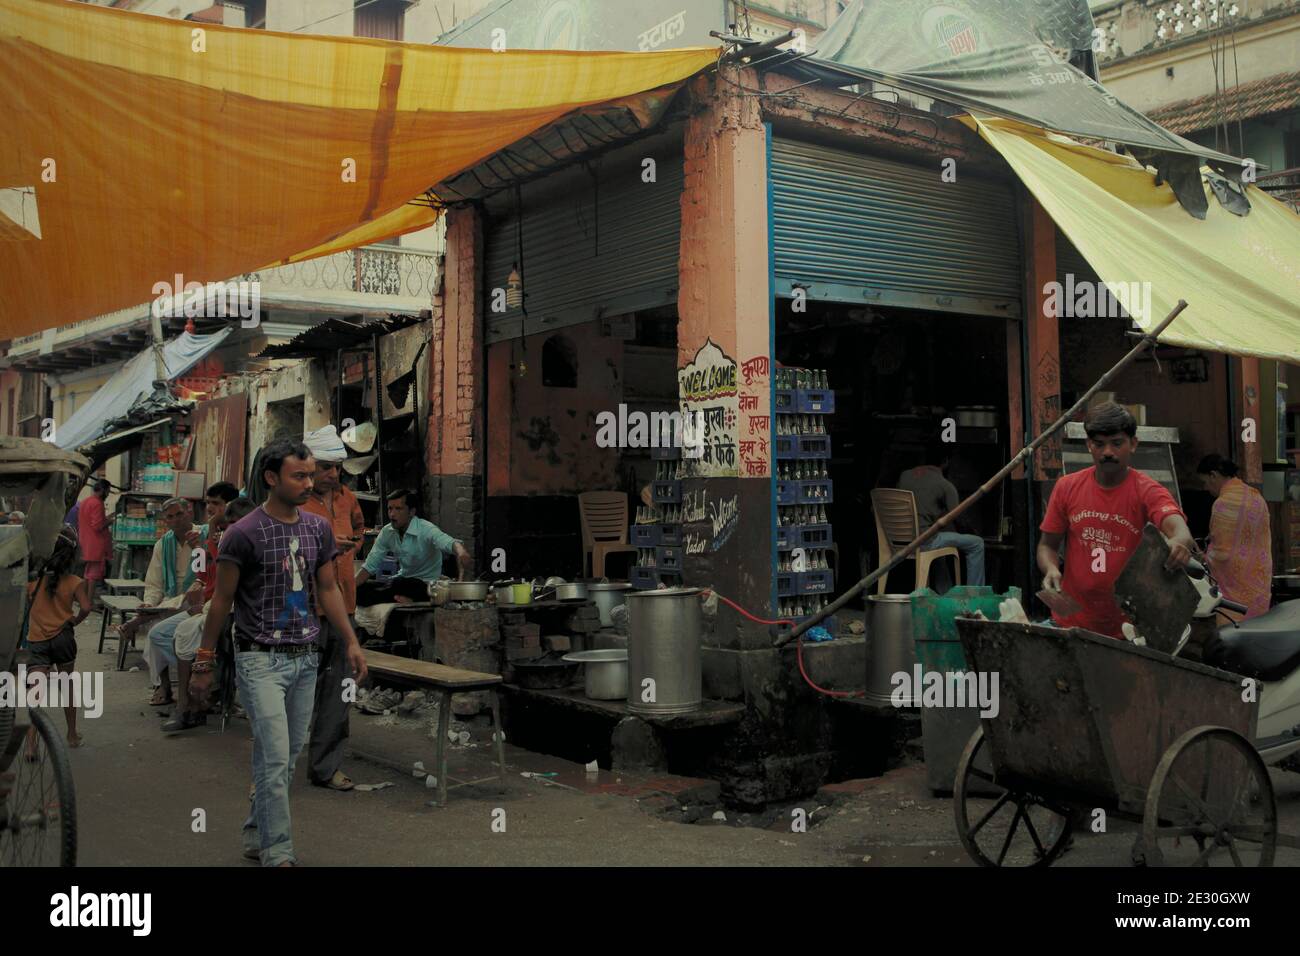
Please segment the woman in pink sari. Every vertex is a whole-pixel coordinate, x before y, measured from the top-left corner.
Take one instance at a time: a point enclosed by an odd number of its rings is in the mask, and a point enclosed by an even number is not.
[[[1237,477],[1238,467],[1231,461],[1218,455],[1208,455],[1199,463],[1198,470],[1205,488],[1217,497],[1212,513],[1207,554],[1213,575],[1224,597],[1247,607],[1246,619],[1269,610],[1272,571],[1270,524],[1267,506],[1260,493]]]

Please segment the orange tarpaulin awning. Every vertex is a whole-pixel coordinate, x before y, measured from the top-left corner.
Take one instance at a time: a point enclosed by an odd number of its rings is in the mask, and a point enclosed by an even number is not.
[[[679,82],[716,60],[714,49],[694,48],[650,53],[490,51],[239,29],[134,14],[62,0],[0,0],[0,189],[11,201],[0,204],[0,337],[17,336],[154,300],[158,283],[219,281],[287,260],[372,242],[431,225],[436,211],[408,203],[435,184],[575,109]]]

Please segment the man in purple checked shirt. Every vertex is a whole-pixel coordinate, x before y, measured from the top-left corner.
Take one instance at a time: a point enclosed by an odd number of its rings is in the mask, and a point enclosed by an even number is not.
[[[312,492],[315,461],[301,441],[279,440],[265,447],[257,458],[268,492],[266,503],[224,531],[217,557],[217,583],[192,671],[191,694],[201,710],[212,682],[211,668],[219,636],[233,607],[237,687],[253,728],[254,803],[243,828],[244,855],[266,866],[291,866],[297,863],[291,836],[289,790],[294,764],[308,738],[318,665],[319,618],[309,610],[319,605],[329,623],[345,643],[347,662],[358,684],[366,675],[365,660],[349,621],[333,563],[336,552],[334,532],[328,520],[300,508]]]

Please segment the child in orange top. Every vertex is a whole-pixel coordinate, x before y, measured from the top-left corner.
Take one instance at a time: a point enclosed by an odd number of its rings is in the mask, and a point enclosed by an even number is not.
[[[74,628],[90,614],[91,596],[86,580],[69,572],[77,556],[78,541],[77,532],[65,524],[61,529],[53,553],[40,578],[28,584],[30,604],[27,635],[30,657],[27,666],[29,676],[50,671],[69,672],[74,669],[77,649]],[[67,725],[67,740],[70,747],[78,747],[82,740],[76,729],[76,707],[64,706]],[[28,757],[34,757],[36,741],[34,727],[28,735]],[[73,612],[74,601],[79,611]]]

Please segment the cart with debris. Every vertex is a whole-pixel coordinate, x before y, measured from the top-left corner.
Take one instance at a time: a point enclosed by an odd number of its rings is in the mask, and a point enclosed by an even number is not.
[[[985,866],[1048,866],[1066,849],[1074,825],[1103,829],[1110,817],[1141,822],[1141,834],[1132,851],[1135,864],[1271,866],[1277,844],[1300,845],[1295,839],[1278,835],[1274,792],[1265,764],[1252,744],[1258,707],[1237,675],[1083,630],[958,618],[957,625],[969,667],[977,673],[999,673],[1000,700],[997,715],[985,718],[966,746],[956,772],[953,798],[958,836],[972,859]]]
[[[29,707],[20,711],[15,702],[0,701],[0,866],[75,866],[77,850],[75,790],[66,746],[53,721],[43,710]],[[29,568],[39,570],[49,558],[65,514],[91,467],[88,459],[34,438],[0,438],[0,496],[32,496],[24,525],[0,525],[0,662],[0,678],[15,688],[24,654],[18,647],[26,614],[26,590]]]

